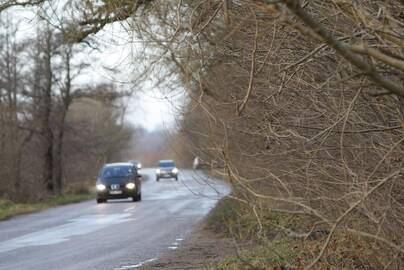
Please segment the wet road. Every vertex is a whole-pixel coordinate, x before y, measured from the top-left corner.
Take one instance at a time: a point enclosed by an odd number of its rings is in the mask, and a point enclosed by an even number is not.
[[[0,223],[0,269],[28,269],[32,270],[55,269],[79,270],[86,269],[103,269],[118,270],[133,269],[145,262],[154,260],[164,251],[177,248],[183,238],[191,229],[194,224],[209,212],[219,199],[229,192],[229,188],[222,182],[207,178],[199,173],[188,171],[182,171],[178,182],[171,179],[161,179],[159,183],[154,180],[154,169],[145,169],[140,173],[149,175],[149,180],[144,182],[142,188],[142,202],[133,202],[129,200],[110,201],[106,204],[96,204],[94,200],[55,208],[33,214],[17,217]]]

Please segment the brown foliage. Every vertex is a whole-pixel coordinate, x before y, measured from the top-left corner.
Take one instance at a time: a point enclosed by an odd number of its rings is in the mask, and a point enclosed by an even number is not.
[[[356,4],[340,1],[308,1],[304,7],[296,6],[297,1],[283,1],[287,4],[266,5],[264,1],[227,1],[226,10],[222,1],[205,1],[198,4],[190,3],[181,9],[172,4],[156,8],[156,16],[162,26],[170,29],[168,40],[180,40],[191,31],[191,37],[186,39],[189,45],[177,46],[175,42],[161,44],[160,49],[171,51],[172,66],[181,76],[181,81],[190,91],[191,102],[182,126],[202,156],[217,160],[223,165],[238,197],[253,209],[268,209],[305,216],[312,222],[312,229],[320,228],[329,232],[314,254],[307,268],[313,267],[323,258],[336,236],[346,233],[360,237],[369,243],[367,255],[375,268],[385,265],[393,269],[402,269],[404,224],[403,178],[399,171],[403,171],[404,143],[404,104],[402,92],[402,50],[401,3],[394,1],[380,5],[363,1]],[[167,24],[166,8],[172,8],[171,16],[181,14],[175,24]],[[262,217],[257,214],[257,227]],[[148,31],[148,39],[153,37]]]

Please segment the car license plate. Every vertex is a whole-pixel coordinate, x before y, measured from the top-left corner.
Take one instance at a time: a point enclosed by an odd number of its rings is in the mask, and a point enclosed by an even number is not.
[[[114,190],[109,192],[111,193],[109,194],[113,195],[122,194],[122,191],[120,190]]]

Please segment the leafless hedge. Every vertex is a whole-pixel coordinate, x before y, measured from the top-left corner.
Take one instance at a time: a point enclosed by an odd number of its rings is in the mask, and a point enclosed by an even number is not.
[[[312,254],[306,268],[313,268],[329,251],[330,243],[343,235],[358,236],[370,244],[370,267],[377,269],[381,267],[399,269],[403,267],[404,203],[403,183],[404,141],[403,59],[402,4],[398,1],[382,2],[314,1],[299,3],[291,1],[239,1],[206,1],[181,3],[174,2],[154,5],[154,17],[148,17],[139,23],[144,37],[159,44],[156,48],[180,75],[180,81],[189,88],[192,100],[185,114],[183,127],[202,156],[223,166],[239,199],[248,204],[257,213],[257,225],[267,209],[309,217],[312,225],[305,231],[294,232],[289,228],[283,228],[288,234],[308,236],[311,230],[325,230],[327,234],[320,249]],[[149,26],[159,22],[165,30],[157,33]],[[163,42],[158,42],[163,34],[170,34]]]

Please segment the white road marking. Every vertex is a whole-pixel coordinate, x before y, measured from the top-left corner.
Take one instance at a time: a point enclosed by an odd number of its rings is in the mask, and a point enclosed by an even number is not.
[[[137,207],[134,206],[132,207],[130,207],[124,210],[124,212],[130,212],[130,211],[135,209]]]
[[[173,250],[175,250],[179,248],[176,246],[169,246],[168,249]]]
[[[137,268],[142,266],[147,263],[152,262],[156,260],[156,258],[151,258],[153,259],[149,259],[144,261],[137,264],[131,265],[122,266],[118,268],[114,268],[114,270],[125,270],[133,268]]]
[[[50,245],[68,241],[73,236],[85,235],[112,225],[134,220],[129,218],[132,214],[109,214],[107,215],[85,215],[73,220],[69,223],[28,234],[0,243],[0,253],[9,251],[24,247]]]

